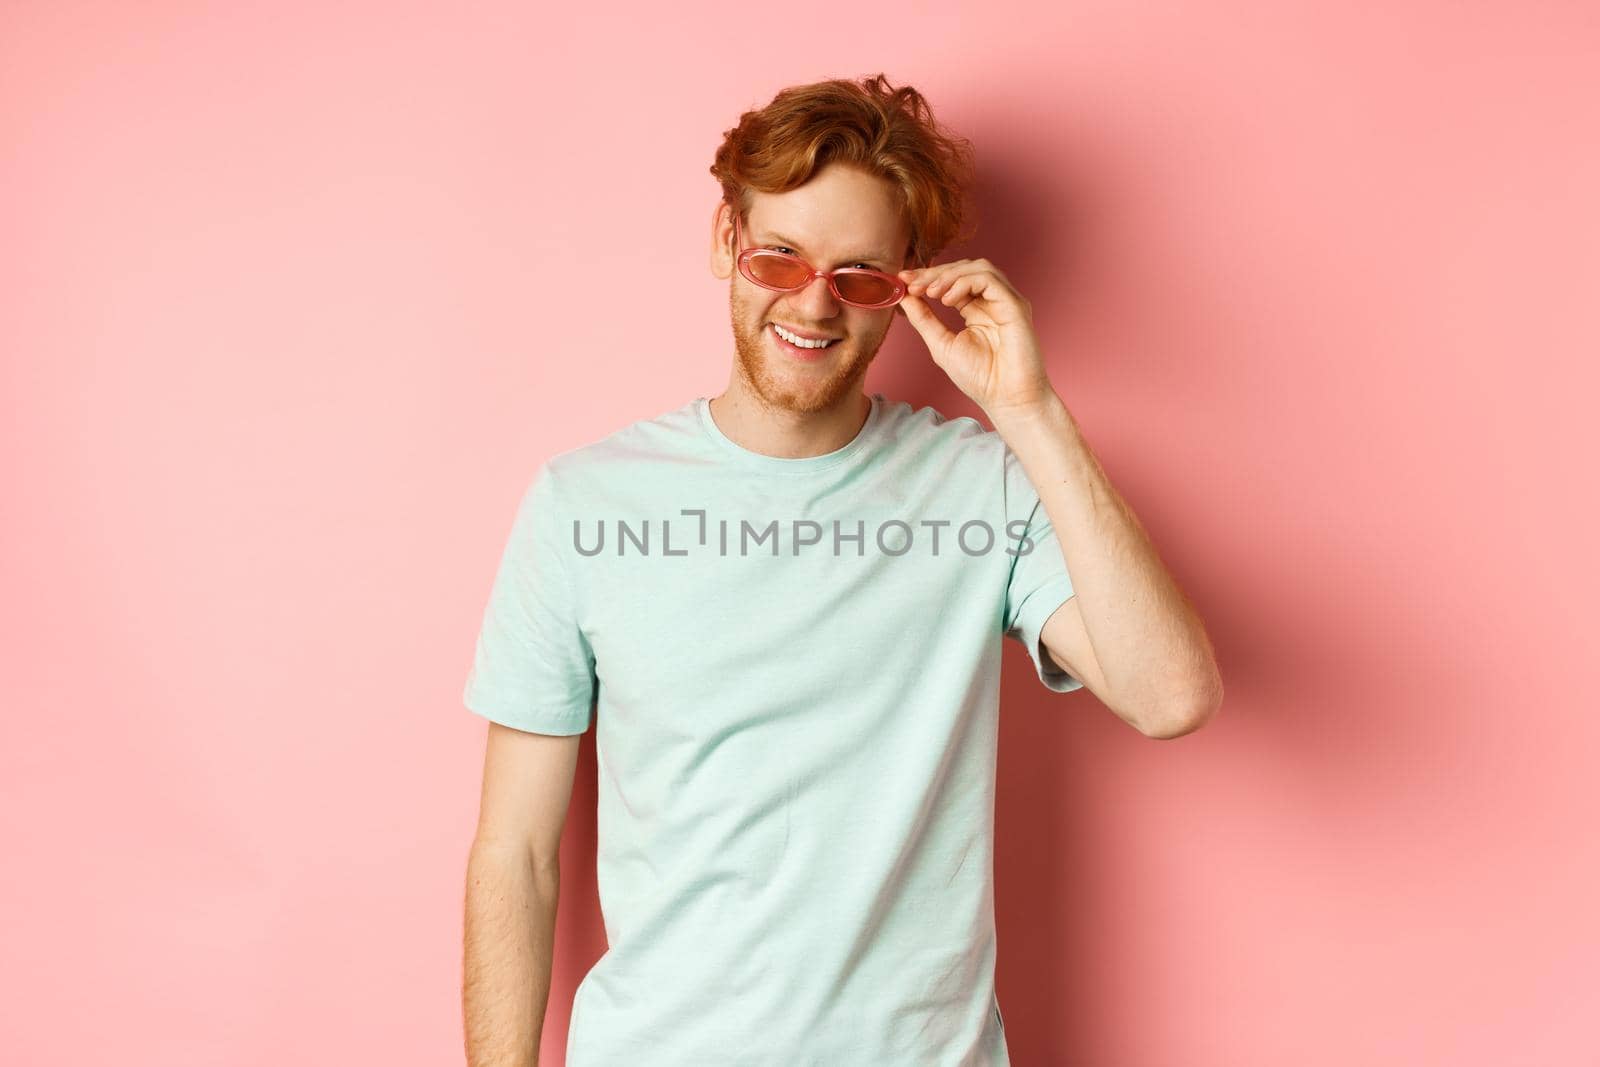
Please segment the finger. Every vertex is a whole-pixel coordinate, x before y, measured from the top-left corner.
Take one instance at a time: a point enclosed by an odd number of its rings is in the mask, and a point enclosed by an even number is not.
[[[924,268],[902,270],[899,275],[907,281],[912,291],[922,292],[931,284],[948,274],[951,270],[972,262],[969,260],[956,260],[948,263],[932,265]]]
[[[938,277],[931,280],[919,290],[914,290],[931,300],[938,299],[963,272],[958,269],[944,272]]]
[[[991,276],[986,274],[967,274],[954,279],[938,293],[930,293],[928,297],[939,299],[944,305],[960,310],[974,300],[985,298],[993,281]]]
[[[1011,285],[1010,280],[1003,272],[988,259],[981,257],[965,261],[975,268],[992,274],[1001,282],[1009,287]]]
[[[925,290],[925,295],[932,299],[939,298],[961,279],[984,275],[992,277],[997,283],[1004,284],[1004,280],[994,268],[983,261],[965,260],[959,269],[948,272],[928,285]]]
[[[907,295],[898,306],[904,310],[907,318],[922,337],[932,353],[942,352],[957,335],[947,327],[923,301],[919,296]]]
[[[981,301],[981,312],[998,323],[1003,324],[1031,317],[1031,309],[1026,300],[991,269],[977,269],[949,281],[937,294],[929,293],[929,299],[935,298],[959,311],[967,321],[973,321],[967,309],[976,302]]]

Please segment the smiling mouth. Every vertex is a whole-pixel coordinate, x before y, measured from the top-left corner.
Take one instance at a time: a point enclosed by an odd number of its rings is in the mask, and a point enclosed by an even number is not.
[[[775,323],[769,323],[773,336],[781,343],[801,354],[809,354],[820,353],[837,345],[842,338],[826,338],[827,344],[817,344],[813,342],[824,339],[807,338],[801,335],[780,327]],[[790,334],[787,338],[784,333]]]

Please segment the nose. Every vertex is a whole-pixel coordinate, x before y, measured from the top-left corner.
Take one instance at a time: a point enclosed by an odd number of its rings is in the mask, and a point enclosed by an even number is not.
[[[839,303],[833,294],[826,277],[814,277],[798,294],[798,307],[813,321],[819,321],[831,318],[839,313]]]

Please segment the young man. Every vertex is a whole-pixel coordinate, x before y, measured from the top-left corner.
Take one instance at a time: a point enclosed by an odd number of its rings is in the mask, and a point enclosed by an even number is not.
[[[729,281],[735,359],[727,389],[545,460],[523,498],[489,600],[463,699],[491,722],[479,828],[469,863],[464,1001],[470,1062],[533,1064],[549,985],[561,837],[580,734],[596,723],[599,891],[609,947],[576,990],[566,1051],[570,1067],[768,1065],[1001,1065],[1009,1062],[994,986],[992,823],[1001,636],[1020,639],[1047,689],[1086,689],[1150,737],[1176,737],[1202,724],[1221,702],[1221,684],[1203,627],[1095,461],[1046,374],[1027,303],[987,259],[926,266],[956,231],[971,161],[964,142],[942,133],[914,89],[890,89],[881,77],[791,88],[729,132],[712,168],[725,193],[712,219],[711,270]],[[900,309],[942,370],[985,411],[995,428],[862,392],[863,376]],[[965,328],[949,331],[924,300],[959,309]]]

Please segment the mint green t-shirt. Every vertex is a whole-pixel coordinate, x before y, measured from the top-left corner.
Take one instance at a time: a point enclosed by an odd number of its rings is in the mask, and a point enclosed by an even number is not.
[[[788,460],[746,450],[720,432],[704,397],[545,460],[522,497],[486,608],[463,698],[470,711],[518,730],[568,736],[595,726],[598,769],[597,876],[608,949],[576,988],[568,1038],[569,1067],[995,1067],[1009,1062],[994,985],[993,806],[1002,635],[1022,641],[1044,686],[1061,693],[1083,686],[1041,652],[1040,628],[1074,592],[1046,512],[1010,448],[978,422],[874,395],[869,416],[854,440],[829,454]]]

